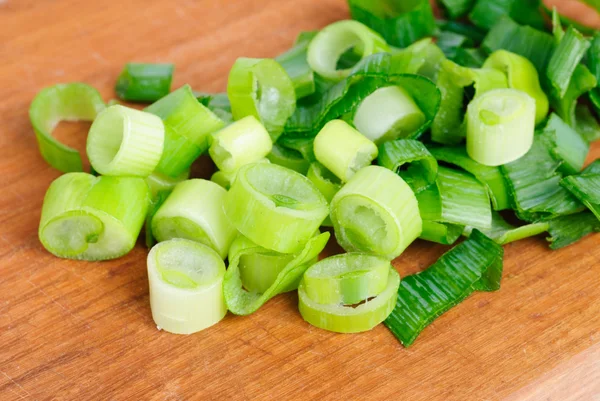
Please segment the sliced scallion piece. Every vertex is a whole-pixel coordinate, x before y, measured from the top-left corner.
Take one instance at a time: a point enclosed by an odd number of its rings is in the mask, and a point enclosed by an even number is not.
[[[160,118],[150,113],[145,112],[119,105],[113,105],[100,112],[90,128],[87,140],[86,151],[94,170],[103,175],[148,177],[158,165],[162,155],[165,138],[165,128]]]
[[[152,232],[152,220],[154,216],[159,209],[166,200],[170,193],[172,189],[164,190],[160,190],[153,194],[151,188],[151,197],[145,221],[145,243],[148,248],[152,248],[157,242]]]
[[[316,158],[314,154],[314,138],[294,137],[283,136],[278,140],[277,144],[281,145],[282,147],[287,149],[294,150],[300,153],[304,159],[310,162],[316,161]]]
[[[486,93],[473,100],[468,107],[466,119],[467,123],[467,152],[472,159],[484,165],[491,166],[497,166],[511,162],[519,158],[528,152],[532,144],[534,135],[536,112],[536,104],[534,99],[526,93],[515,89],[497,89]]]
[[[532,223],[517,227],[513,226],[505,221],[499,213],[493,211],[492,216],[492,227],[489,229],[480,229],[476,227],[466,227],[463,233],[466,236],[470,236],[474,228],[476,228],[500,245],[503,245],[526,238],[538,235],[547,231],[548,231],[549,226],[548,222],[542,222]]]
[[[576,128],[583,138],[589,143],[596,141],[600,139],[600,125],[598,121],[591,111],[589,105],[581,104],[576,105]]]
[[[222,207],[227,191],[213,182],[201,179],[192,179],[177,184],[172,192],[153,217],[152,222],[152,232],[158,241],[165,241],[174,238],[184,238],[202,243],[212,248],[224,259],[232,242],[238,233],[225,216]]]
[[[233,123],[214,134],[212,139],[212,143],[209,149],[209,154],[219,169],[226,173],[230,173],[238,170],[241,166],[255,162],[265,157],[271,150],[273,145],[269,134],[263,125],[253,116],[249,115]]]
[[[438,167],[436,159],[432,156],[424,145],[419,141],[407,139],[400,139],[395,141],[385,142],[379,148],[378,164],[395,172],[412,188],[415,193],[421,192],[435,182]]]
[[[224,127],[225,123],[212,112],[198,101],[192,92],[189,85],[185,85],[147,107],[145,111],[156,115],[162,119],[165,127],[164,149],[159,163],[156,169],[157,172],[173,177],[177,177],[185,171],[189,169],[194,160],[202,153],[208,149],[210,134]]]
[[[390,316],[385,320],[385,324],[405,347],[410,346],[425,327],[438,317],[464,300],[475,290],[490,291],[499,289],[502,268],[503,248],[478,231],[474,231],[469,239],[456,246],[444,255],[434,264],[425,271],[406,277],[401,281],[397,296],[397,304]]]
[[[549,61],[546,74],[549,81],[560,98],[564,97],[566,93],[573,74],[575,69],[582,59],[590,46],[589,41],[580,33],[574,28],[570,26],[556,48]]]
[[[304,278],[298,289],[299,309],[304,320],[313,325],[322,329],[340,333],[354,333],[368,331],[385,320],[394,308],[396,295],[400,281],[398,273],[389,266],[386,271],[385,286],[375,297],[369,300],[365,298],[360,300],[364,303],[357,305],[333,303],[321,303],[311,297],[309,293],[314,295],[324,288],[320,286],[310,292],[309,287],[315,284],[313,279],[307,282]],[[337,257],[340,261],[339,274],[357,274],[352,271],[354,267],[352,259],[354,254],[344,254]],[[370,277],[368,282],[372,283],[377,280],[378,288],[383,279]],[[321,265],[317,264],[310,268],[318,271]],[[360,275],[367,283],[366,274],[360,271]],[[330,263],[327,259],[319,263]],[[343,280],[347,283],[355,280]],[[309,279],[312,274],[307,271]],[[368,291],[363,290],[361,296]],[[360,294],[350,294],[354,296]]]
[[[188,179],[190,174],[190,170],[186,170],[176,177],[172,177],[156,172],[153,173],[146,178],[146,182],[149,188],[152,195],[155,196],[160,192],[164,191],[168,192],[172,191],[175,186],[179,183]]]
[[[378,151],[377,146],[371,141],[355,129],[345,122],[341,120],[332,120],[326,124],[315,138],[314,145],[314,151],[317,160],[337,176],[343,182],[347,181],[359,170],[369,165],[377,157]]]
[[[50,186],[45,196],[39,227],[39,239],[48,251],[59,257],[83,260],[104,260],[117,258],[129,252],[134,246],[145,219],[149,201],[149,190],[143,178],[127,177],[114,177],[104,176],[98,177],[84,173],[68,173],[55,180]]]
[[[379,255],[392,259],[398,256],[420,235],[422,228],[422,222],[418,210],[417,200],[412,190],[398,175],[385,168],[377,166],[368,166],[358,171],[349,182],[344,185],[331,201],[331,219],[333,223],[337,240],[345,250],[362,252]]]
[[[585,139],[555,114],[551,114],[546,125],[543,130],[542,137],[546,142],[553,156],[561,163],[557,170],[567,175],[575,174],[581,171],[589,151],[589,145]]]
[[[312,162],[306,175],[306,176],[323,195],[329,204],[337,192],[338,192],[342,185],[341,180],[321,164],[318,162]],[[328,215],[321,225],[329,227],[333,225],[329,216]]]
[[[578,64],[572,76],[566,93],[563,97],[559,97],[555,92],[551,93],[551,104],[556,113],[568,124],[575,128],[577,124],[576,117],[576,109],[579,97],[597,87],[597,81],[595,76],[582,64]]]
[[[565,247],[574,243],[586,236],[594,232],[600,232],[600,220],[592,213],[588,211],[571,215],[558,217],[549,221],[549,227],[548,232],[550,236],[546,239],[550,242],[550,248],[555,250]]]
[[[487,54],[480,48],[459,48],[456,50],[456,54],[452,60],[456,63],[464,67],[473,68],[481,68],[485,62]]]
[[[214,182],[222,187],[227,190],[229,190],[237,174],[238,170],[235,170],[231,172],[227,172],[218,170],[212,175],[210,181]],[[270,161],[267,157],[256,161],[255,163],[270,163]]]
[[[282,254],[275,255],[278,259],[276,265],[266,266],[249,266],[247,258],[255,254],[268,255],[270,251],[241,236],[233,242],[228,256],[229,264],[223,286],[227,306],[232,313],[239,315],[247,315],[254,312],[270,299],[281,293],[295,289],[304,273],[317,259],[319,254],[324,248],[329,238],[330,233],[323,233],[309,239],[301,249],[290,258]],[[263,291],[259,291],[274,277],[273,281]],[[290,259],[287,263],[283,263],[284,258]],[[249,291],[243,289],[248,284],[250,288],[246,287]],[[240,267],[242,263],[246,263],[244,267]],[[241,269],[247,270],[242,274]],[[261,274],[267,277],[260,278]]]
[[[441,0],[441,4],[443,5],[445,10],[450,18],[453,19],[459,18],[469,12],[473,6],[476,0]]]
[[[464,227],[465,226],[452,224],[435,222],[430,220],[423,220],[423,229],[419,238],[427,241],[439,243],[445,245],[453,245],[463,233]]]
[[[328,213],[327,202],[317,188],[304,176],[296,172],[274,164],[256,163],[244,166],[239,170],[233,183],[225,198],[224,211],[234,226],[245,236],[260,246],[283,253],[297,252],[314,234]]]
[[[78,151],[61,143],[52,136],[52,132],[60,121],[74,121],[78,120],[91,121],[106,107],[97,89],[82,83],[68,83],[60,84],[45,88],[38,93],[30,105],[29,115],[38,143],[41,155],[51,166],[63,172],[74,172],[83,171],[81,156]]]
[[[207,328],[219,322],[227,314],[227,308],[224,301],[223,290],[223,281],[225,273],[225,265],[223,261],[215,251],[205,245],[185,239],[173,239],[158,244],[151,249],[147,261],[150,301],[152,316],[159,329],[176,334],[190,334]]]
[[[561,180],[560,185],[566,188],[576,197],[600,220],[600,159],[597,159],[584,170],[580,174],[568,176]]]
[[[310,161],[304,158],[301,153],[293,149],[289,149],[275,143],[267,157],[270,162],[290,169],[298,172],[304,175],[306,175],[310,165]]]
[[[509,16],[519,23],[539,29],[545,29],[545,21],[540,9],[540,0],[478,0],[469,15],[469,19],[477,26],[484,29],[491,29],[499,19],[504,16]]]
[[[440,48],[432,41],[432,38],[423,38],[404,48],[399,50],[394,50],[391,63],[391,73],[397,73],[416,74],[424,76],[435,82],[439,71],[439,65],[445,58],[444,54]]]
[[[260,120],[271,136],[274,143],[279,137],[287,120],[294,112],[296,105],[296,98],[294,86],[289,76],[280,64],[274,60],[270,59],[238,58],[231,69],[228,80],[227,92],[231,105],[231,110],[235,121],[247,116],[253,116]]]
[[[115,92],[120,99],[128,101],[154,102],[169,94],[171,85],[174,68],[173,64],[128,63],[127,63],[118,78],[115,88]]]
[[[308,46],[311,40],[316,36],[317,32],[302,32],[296,40],[293,47],[284,53],[274,59],[285,69],[291,80],[294,86],[297,100],[315,93],[315,88],[314,73],[308,64],[307,57]]]

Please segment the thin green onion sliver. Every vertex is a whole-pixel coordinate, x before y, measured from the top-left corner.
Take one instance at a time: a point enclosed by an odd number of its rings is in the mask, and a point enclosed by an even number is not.
[[[102,111],[93,122],[88,135],[86,149],[91,164],[95,171],[103,175],[148,177],[158,165],[162,155],[165,137],[165,130],[162,120],[153,114],[119,105],[113,105]]]
[[[270,152],[267,156],[267,158],[270,162],[290,169],[298,172],[304,175],[306,175],[310,165],[310,161],[303,157],[299,151],[287,148],[278,144],[274,144]]]
[[[311,163],[306,176],[324,196],[329,204],[335,195],[340,189],[342,185],[341,181],[330,171],[318,162]],[[330,227],[333,225],[329,216],[322,222],[322,226]]]
[[[570,245],[578,241],[589,234],[596,232],[600,232],[600,220],[593,214],[588,211],[566,216],[560,216],[547,222],[549,225],[548,232],[550,236],[546,239],[550,242],[550,248],[556,250]]]
[[[445,245],[453,245],[463,233],[465,226],[453,224],[436,222],[431,220],[423,220],[423,229],[419,238],[428,241],[438,243]]]
[[[293,47],[284,53],[274,59],[285,69],[291,80],[294,86],[297,100],[315,93],[316,88],[314,74],[308,63],[307,58],[308,45],[317,32],[301,32],[298,37]]]
[[[38,143],[41,155],[51,166],[63,172],[78,172],[83,171],[81,156],[78,151],[61,143],[52,136],[52,132],[60,121],[74,121],[78,120],[91,121],[106,107],[97,89],[86,84],[80,83],[69,83],[65,84],[58,84],[41,90],[30,104],[29,115]]]
[[[541,136],[546,142],[553,156],[561,163],[557,170],[566,175],[579,173],[582,169],[590,149],[588,142],[576,131],[557,115],[553,113],[549,118],[546,125],[543,129]]]
[[[466,236],[470,236],[474,228],[479,229],[484,234],[495,241],[497,244],[504,245],[516,241],[541,234],[548,231],[549,226],[548,222],[540,222],[532,223],[516,227],[506,222],[498,212],[492,212],[492,226],[488,229],[481,229],[476,227],[466,226],[463,234]]]
[[[115,87],[115,91],[120,99],[129,101],[150,102],[156,101],[169,94],[171,85],[174,68],[173,64],[128,63],[127,63],[119,76]]]
[[[179,183],[188,179],[190,175],[190,170],[185,170],[179,175],[175,177],[171,177],[158,172],[154,172],[146,178],[146,182],[148,185],[151,193],[154,197],[160,192],[165,191],[170,192]]]
[[[600,220],[600,159],[597,159],[584,170],[580,174],[567,176],[561,180],[560,185],[566,188],[576,197]]]
[[[223,261],[214,250],[202,244],[184,239],[173,239],[158,244],[153,247],[148,255],[147,262],[150,302],[153,319],[159,329],[176,334],[191,334],[207,328],[219,322],[227,313],[223,292],[223,281],[226,269]]]
[[[570,26],[554,51],[549,61],[546,73],[547,77],[559,98],[564,97],[567,91],[574,72],[590,46],[590,42],[578,31],[574,27]]]
[[[344,185],[331,201],[331,219],[333,223],[337,240],[345,250],[369,253],[384,256],[391,260],[398,256],[421,234],[422,222],[419,212],[417,201],[413,192],[403,179],[393,172],[385,168],[377,166],[368,166],[357,172],[350,181]]]
[[[149,201],[149,193],[148,186],[142,178],[130,177],[116,177],[104,176],[98,177],[84,173],[68,173],[55,180],[50,186],[44,199],[39,229],[39,239],[48,251],[59,257],[83,260],[104,260],[117,258],[129,252],[134,246],[145,219]]]

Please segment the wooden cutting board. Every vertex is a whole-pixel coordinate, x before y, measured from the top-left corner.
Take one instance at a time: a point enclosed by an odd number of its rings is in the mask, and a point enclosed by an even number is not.
[[[98,87],[107,101],[115,96],[112,87],[123,64],[131,60],[151,62],[167,61],[176,63],[174,88],[189,82],[196,90],[223,91],[229,69],[237,56],[272,57],[290,46],[299,31],[319,28],[349,15],[344,0],[148,1],[0,0],[0,399],[87,400],[281,399],[494,400],[503,398],[541,400],[592,399],[600,393],[600,235],[591,236],[572,247],[551,253],[542,237],[507,245],[502,289],[496,293],[478,293],[434,322],[410,349],[404,349],[383,325],[366,334],[338,335],[309,326],[299,317],[296,294],[279,295],[250,317],[227,316],[220,324],[192,336],[177,336],[158,331],[150,316],[145,262],[147,250],[141,245],[120,260],[98,263],[65,261],[49,255],[36,239],[43,196],[49,184],[60,174],[46,165],[40,157],[27,114],[30,101],[41,88],[58,82],[83,81]],[[394,263],[403,276],[423,269],[435,261],[447,248],[418,241]],[[88,124],[61,124],[56,135],[82,150]],[[592,12],[570,9],[597,25],[600,20]],[[600,146],[595,145],[589,159],[600,157]]]

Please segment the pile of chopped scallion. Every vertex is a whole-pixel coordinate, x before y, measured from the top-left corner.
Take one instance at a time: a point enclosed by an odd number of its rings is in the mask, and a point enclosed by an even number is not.
[[[503,244],[545,233],[552,249],[564,247],[600,228],[600,160],[584,166],[591,142],[600,139],[600,87],[600,34],[544,8],[540,1],[440,0],[445,20],[435,20],[429,0],[349,0],[353,20],[338,21],[318,31],[300,33],[293,48],[273,59],[239,58],[230,69],[226,94],[195,93],[188,84],[171,92],[173,65],[129,63],[118,78],[115,89],[120,100],[151,103],[142,111],[112,102],[106,105],[96,89],[82,83],[59,84],[42,90],[31,103],[30,117],[44,160],[64,174],[51,184],[45,196],[38,235],[44,247],[58,257],[94,261],[118,258],[133,249],[143,227],[150,252],[147,261],[152,316],[159,327],[172,333],[193,333],[219,322],[228,311],[238,315],[252,314],[276,294],[298,290],[299,312],[307,322],[322,329],[345,333],[368,331],[382,322],[407,347],[429,323],[475,291],[498,291],[502,275]],[[451,246],[462,236],[466,237],[426,270],[402,279],[390,263],[418,238]],[[59,120],[93,120],[87,139],[87,154],[93,171],[84,173],[80,155],[51,136]],[[210,179],[189,178],[191,164],[207,152],[217,168]],[[320,227],[332,227],[337,241],[347,253],[318,260],[331,235]]]

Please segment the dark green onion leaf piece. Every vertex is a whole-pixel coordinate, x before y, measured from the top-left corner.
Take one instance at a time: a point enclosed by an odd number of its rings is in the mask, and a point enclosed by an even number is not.
[[[129,63],[127,63],[118,78],[115,88],[115,92],[120,99],[128,101],[141,102],[153,102],[167,95],[170,91],[174,68],[173,64],[130,63]]]
[[[451,19],[455,19],[463,16],[469,12],[472,8],[475,3],[475,0],[440,0],[440,2],[443,6],[447,14]]]
[[[572,244],[578,241],[589,234],[596,232],[600,232],[600,222],[596,216],[588,211],[568,216],[562,216],[549,221],[549,227],[548,231],[550,235],[547,239],[550,244],[550,248],[556,250]]]
[[[548,231],[549,226],[549,222],[540,222],[527,224],[522,226],[516,227],[506,222],[498,212],[492,212],[492,225],[491,229],[480,229],[480,231],[500,245],[504,245],[516,241],[541,234],[542,233]],[[471,235],[475,227],[466,227],[463,233],[467,237]]]
[[[307,61],[307,51],[309,43],[316,35],[318,31],[311,31],[309,32],[301,32],[297,38],[292,48],[278,56],[275,59],[286,71],[293,83],[297,99],[308,96],[314,93],[316,88],[315,86],[314,73]]]
[[[574,28],[570,26],[560,41],[549,61],[546,74],[549,81],[553,88],[558,98],[563,98],[567,92],[571,80],[574,72],[590,46],[589,41],[580,33]]]
[[[581,135],[567,124],[559,117],[552,113],[542,133],[542,138],[546,143],[552,154],[561,164],[558,169],[562,173],[566,175],[575,174],[581,171],[589,151],[589,144]]]
[[[469,15],[469,17],[473,24],[483,29],[491,29],[497,21],[504,16],[510,17],[521,24],[530,26],[539,29],[545,29],[545,20],[540,10],[541,4],[540,0],[478,0]]]
[[[561,180],[560,184],[567,189],[576,197],[600,220],[600,159],[597,159],[578,175],[571,175]]]
[[[422,331],[426,327],[439,316],[461,302],[475,291],[494,291],[499,289],[502,272],[503,248],[475,229],[469,239],[458,245],[445,254],[434,264],[425,271],[403,278],[400,285],[396,307],[384,323],[406,348],[410,346]]]
[[[412,188],[415,193],[421,192],[434,183],[437,176],[438,165],[436,159],[432,156],[424,145],[419,141],[407,139],[401,139],[393,141],[385,142],[379,148],[378,164],[395,172]]]

